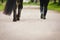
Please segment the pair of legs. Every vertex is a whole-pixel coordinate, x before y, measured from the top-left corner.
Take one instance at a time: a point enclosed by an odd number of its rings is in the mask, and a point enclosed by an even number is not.
[[[16,3],[14,10],[13,11],[13,21],[19,21],[20,19],[22,7],[23,3],[22,5],[21,1],[17,1],[17,5]],[[16,10],[18,7],[18,14],[16,14]]]
[[[40,0],[40,7],[41,15],[41,19],[46,19],[47,9],[49,1],[50,0]]]

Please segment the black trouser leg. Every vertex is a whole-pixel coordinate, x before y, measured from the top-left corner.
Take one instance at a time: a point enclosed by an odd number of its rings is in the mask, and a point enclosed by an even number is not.
[[[40,11],[42,15],[43,9],[43,4],[40,0]]]
[[[46,16],[48,8],[48,1],[45,5],[44,3],[44,16]]]
[[[43,6],[40,6],[40,12],[43,12]]]
[[[43,8],[43,3],[40,3],[40,6],[41,18],[42,19],[44,15]]]
[[[42,19],[44,17],[43,6],[40,6],[41,18]]]
[[[47,5],[48,7],[49,0],[43,0],[45,1],[41,0],[40,0],[40,4],[41,16],[42,19],[46,19],[47,9]]]
[[[47,6],[45,6],[44,9],[44,16],[46,16],[47,12]]]

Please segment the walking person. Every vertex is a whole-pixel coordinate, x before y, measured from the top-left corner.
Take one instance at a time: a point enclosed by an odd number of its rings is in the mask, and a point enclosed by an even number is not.
[[[49,0],[40,0],[40,7],[41,15],[41,19],[46,19],[46,17],[48,6]]]

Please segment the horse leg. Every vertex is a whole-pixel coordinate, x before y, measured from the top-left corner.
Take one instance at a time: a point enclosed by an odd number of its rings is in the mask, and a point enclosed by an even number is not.
[[[21,15],[21,11],[23,7],[23,0],[19,0],[17,1],[18,3],[18,9],[17,20],[20,20]]]
[[[21,14],[21,9],[18,9],[18,12],[17,19],[19,22]]]
[[[17,6],[16,5],[13,11],[13,20],[14,22],[17,21],[16,14],[16,10]]]
[[[17,21],[16,18],[16,10],[14,10],[13,17],[13,21]]]
[[[22,8],[21,10],[20,5],[18,5],[18,9],[17,20],[19,21],[21,16],[21,12]]]

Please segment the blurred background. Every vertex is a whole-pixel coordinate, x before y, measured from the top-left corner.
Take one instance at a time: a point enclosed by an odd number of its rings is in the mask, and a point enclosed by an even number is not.
[[[50,0],[50,2],[48,8],[49,10],[53,10],[58,11],[60,12],[60,0]],[[24,5],[28,6],[26,5],[32,5],[39,6],[40,3],[39,2],[41,1],[37,0],[24,0]],[[4,8],[5,4],[7,0],[0,0],[0,10],[1,12]]]
[[[12,22],[12,19],[13,19],[13,14],[10,16],[3,15],[2,11],[4,10],[5,4],[6,4],[7,0],[0,0],[0,40],[60,40],[60,0],[50,0],[49,5],[48,5],[48,13],[47,13],[47,19],[45,20],[40,19],[40,0],[25,0],[23,2],[24,7],[26,7],[26,8],[23,8],[22,12],[21,12],[21,20],[16,22]],[[39,9],[35,9],[35,7]],[[28,6],[30,6],[28,7]],[[28,8],[27,7],[28,7]],[[30,8],[29,7],[30,7]],[[32,8],[33,7],[33,8]],[[27,8],[27,9],[26,9]]]

